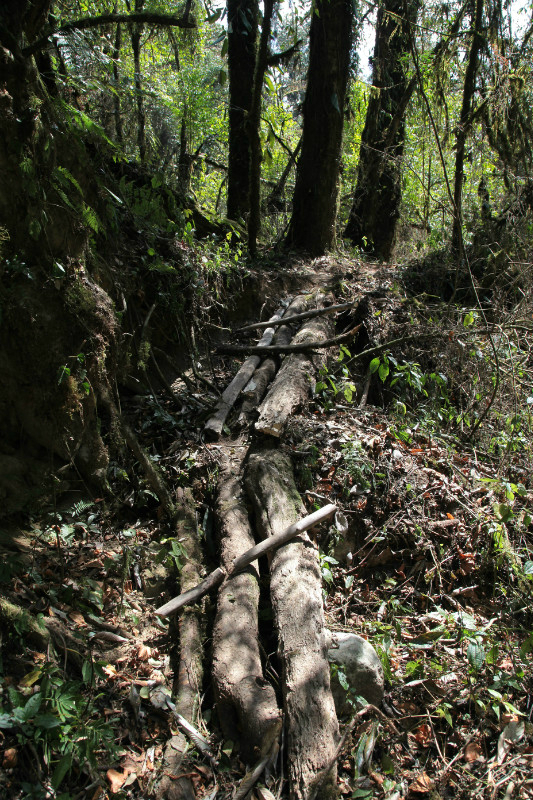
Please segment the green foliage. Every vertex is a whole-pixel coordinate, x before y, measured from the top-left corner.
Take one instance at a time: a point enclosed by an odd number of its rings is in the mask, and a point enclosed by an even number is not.
[[[57,791],[73,768],[83,768],[86,763],[95,768],[98,754],[104,749],[111,756],[116,756],[117,752],[111,727],[102,717],[94,699],[85,691],[93,687],[102,665],[87,662],[84,666],[84,678],[82,682],[67,680],[57,666],[49,662],[38,667],[23,678],[18,689],[10,685],[0,683],[3,690],[0,711],[0,729],[14,730],[19,746],[30,749],[40,758],[40,766],[52,789]]]

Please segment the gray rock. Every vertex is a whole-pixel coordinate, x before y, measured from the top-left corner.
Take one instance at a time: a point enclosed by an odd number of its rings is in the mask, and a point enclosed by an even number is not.
[[[370,703],[379,706],[383,697],[384,689],[384,675],[380,659],[375,650],[369,642],[356,634],[326,630],[326,641],[328,649],[328,660],[338,665],[346,676],[349,685],[354,695],[361,695]],[[336,675],[332,675],[331,686],[336,709],[339,716],[350,712],[351,707],[347,701],[347,692],[340,684]]]

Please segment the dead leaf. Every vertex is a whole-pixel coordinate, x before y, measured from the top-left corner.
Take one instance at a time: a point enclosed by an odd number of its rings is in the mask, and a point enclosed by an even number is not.
[[[151,648],[143,644],[140,644],[137,650],[137,656],[140,661],[147,661],[151,657],[152,653]]]
[[[525,726],[523,721],[514,721],[514,720],[508,723],[500,735],[498,742],[497,755],[497,763],[501,765],[512,748],[512,746],[520,741],[525,736]]]
[[[112,794],[116,793],[120,790],[124,783],[127,777],[127,774],[113,769],[109,769],[106,774],[106,776],[110,784],[110,790]]]
[[[464,757],[466,762],[470,763],[474,762],[483,758],[483,753],[482,748],[479,742],[471,742],[465,746]]]
[[[409,794],[413,793],[418,794],[427,794],[433,789],[435,784],[429,776],[425,773],[421,773],[416,779],[409,787]]]
[[[414,734],[414,737],[418,744],[423,747],[429,747],[433,740],[432,728],[426,723],[419,726],[419,727]]]
[[[18,752],[16,748],[12,747],[7,749],[4,751],[2,765],[4,769],[13,769],[17,765],[18,759]]]
[[[87,627],[87,624],[82,614],[76,611],[71,611],[68,616],[73,621],[80,627]]]

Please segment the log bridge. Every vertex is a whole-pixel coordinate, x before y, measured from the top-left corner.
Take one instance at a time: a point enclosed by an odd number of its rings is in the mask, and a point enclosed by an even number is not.
[[[263,335],[224,392],[205,426],[205,437],[221,441],[216,513],[220,538],[221,565],[197,584],[182,583],[182,593],[156,610],[160,618],[191,609],[207,592],[219,590],[213,633],[213,679],[218,717],[225,738],[239,743],[241,757],[251,768],[234,797],[245,797],[266,767],[274,763],[279,750],[282,725],[286,725],[286,754],[290,797],[296,800],[328,800],[336,796],[336,756],[339,739],[339,729],[330,687],[318,551],[307,532],[331,518],[337,509],[332,503],[308,515],[296,487],[290,456],[279,446],[291,415],[310,399],[313,379],[324,362],[324,349],[354,335],[354,328],[335,338],[333,315],[352,306],[351,302],[333,306],[332,298],[322,292],[312,296],[300,295],[281,308],[268,320],[240,330],[263,329]],[[271,599],[281,666],[281,686],[276,689],[265,676],[259,641],[259,612],[260,570],[267,562],[259,558],[267,555]],[[249,449],[241,437],[225,438],[228,417],[242,394],[243,400],[236,424],[254,431]]]

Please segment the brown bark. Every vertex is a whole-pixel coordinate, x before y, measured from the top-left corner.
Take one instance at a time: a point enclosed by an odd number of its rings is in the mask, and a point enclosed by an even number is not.
[[[253,562],[245,571],[228,578],[219,590],[218,604],[213,633],[213,677],[218,717],[225,737],[240,743],[241,758],[248,764],[255,762],[265,749],[271,747],[280,730],[281,720],[273,687],[264,679],[259,649],[258,632],[259,579],[257,562]],[[241,459],[225,457],[218,486],[217,514],[221,535],[221,565],[229,572],[235,559],[254,545],[241,485],[238,475]]]
[[[323,360],[322,355],[307,355],[302,353],[287,356],[271,388],[261,406],[259,418],[255,425],[256,430],[261,433],[280,437],[284,430],[289,416],[309,398],[311,387],[311,378]],[[332,320],[328,317],[319,317],[312,320],[300,330],[293,340],[293,344],[305,344],[306,340],[317,341],[328,339],[332,332],[333,326]]]
[[[314,780],[324,768],[331,764],[339,734],[336,715],[330,688],[330,674],[324,630],[321,582],[318,554],[306,534],[301,535],[275,552],[270,563],[272,604],[279,638],[278,652],[282,665],[283,702],[288,732],[287,742],[289,766],[290,796],[296,800],[305,800],[310,796]],[[288,456],[275,449],[265,448],[252,454],[247,464],[245,486],[253,504],[257,529],[264,538],[274,535],[295,521],[304,511],[301,499],[295,487],[291,462]],[[321,800],[335,796],[336,772],[334,766],[316,796]]]
[[[287,246],[304,250],[313,255],[320,255],[335,246],[335,228],[345,100],[352,36],[353,4],[348,0],[314,0],[310,34],[310,55],[307,87],[303,113],[304,120],[301,152],[297,169],[292,216],[286,240]]]
[[[332,514],[335,509],[334,505],[329,505],[298,521],[285,530],[254,546],[233,560],[229,573],[222,567],[216,568],[209,576],[196,586],[170,601],[154,613],[160,616],[167,616],[186,605],[199,599],[212,589],[220,585],[225,577],[229,578],[241,572],[253,562],[273,549],[279,547],[302,532],[312,527]]]

